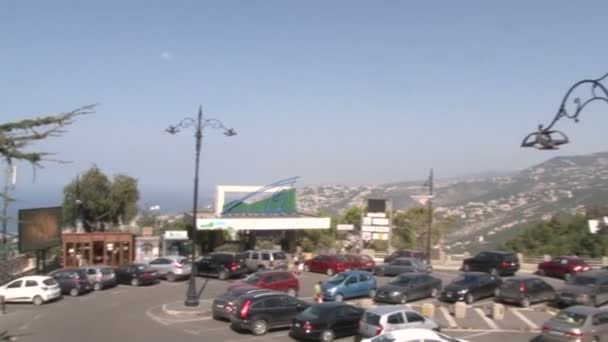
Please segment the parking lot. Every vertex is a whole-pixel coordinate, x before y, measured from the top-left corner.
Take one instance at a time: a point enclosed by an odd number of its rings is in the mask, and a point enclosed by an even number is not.
[[[0,329],[19,335],[19,341],[75,341],[80,340],[97,341],[137,339],[151,341],[167,341],[175,338],[181,341],[290,341],[287,330],[272,331],[268,335],[259,337],[232,331],[228,322],[215,321],[209,316],[182,318],[167,316],[162,309],[163,305],[183,301],[187,282],[161,283],[151,286],[140,287],[120,286],[103,291],[90,293],[79,297],[65,297],[61,300],[38,307],[28,304],[7,304],[7,315],[0,315]],[[410,303],[415,309],[420,309],[423,303],[430,302],[436,304],[435,319],[441,323],[444,332],[455,337],[460,337],[472,341],[488,341],[507,336],[509,341],[528,341],[537,336],[543,322],[555,314],[556,310],[542,303],[525,309],[507,305],[504,320],[495,321],[486,314],[493,300],[484,299],[469,305],[464,319],[455,319],[451,313],[452,305],[430,298]],[[214,279],[198,278],[198,286],[206,286],[201,296],[201,306],[209,306],[213,298],[224,291],[229,282]],[[312,301],[313,285],[327,276],[305,272],[300,278],[300,298]],[[442,279],[445,285],[458,274],[454,271],[435,271],[434,275]],[[558,289],[564,282],[558,279],[544,278]],[[379,277],[379,285],[385,284],[390,278]],[[358,300],[350,300],[351,304],[356,304]]]

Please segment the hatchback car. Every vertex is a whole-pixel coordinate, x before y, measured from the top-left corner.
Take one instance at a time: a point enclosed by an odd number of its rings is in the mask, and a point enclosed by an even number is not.
[[[289,328],[292,324],[292,320],[301,312],[307,308],[309,304],[283,293],[277,292],[265,292],[245,295],[236,299],[231,309],[231,326],[236,330],[245,330],[250,331],[255,335],[265,335],[270,329],[279,328]]]
[[[361,342],[428,342],[467,342],[466,340],[458,339],[445,335],[439,332],[427,329],[413,328],[405,329],[393,331],[371,338],[362,340]]]
[[[516,277],[505,280],[500,286],[497,292],[496,299],[498,301],[518,304],[523,307],[527,307],[533,303],[548,301],[553,301],[555,297],[556,293],[554,288],[543,280],[535,277]]]
[[[179,256],[166,256],[164,257],[160,257],[150,261],[148,264],[150,268],[155,269],[158,273],[160,277],[165,279],[170,282],[189,277],[191,273],[191,263],[187,257]]]
[[[466,272],[461,274],[448,285],[446,286],[441,294],[441,300],[449,302],[463,301],[468,304],[472,304],[475,300],[495,295],[502,281],[497,277],[487,273],[475,272]]]
[[[325,342],[329,342],[338,337],[344,337],[356,335],[358,331],[358,325],[364,310],[345,303],[323,303],[312,305],[295,317],[292,323],[289,336],[297,340],[315,340]]]
[[[437,297],[441,291],[442,285],[442,280],[431,276],[427,273],[404,273],[389,281],[389,283],[379,288],[374,299],[376,302],[395,303],[393,304],[399,303],[404,304],[411,300],[429,297]]]
[[[568,280],[578,273],[584,272],[590,270],[590,266],[585,263],[584,259],[576,257],[567,256],[565,257],[556,257],[550,260],[538,264],[537,274],[543,276],[551,276],[563,278]]]
[[[126,264],[121,266],[116,269],[116,274],[117,282],[121,284],[129,284],[133,286],[148,285],[153,284],[158,282],[158,272],[145,264]]]
[[[311,259],[305,261],[304,266],[304,271],[309,272],[326,273],[329,277],[337,273],[346,271],[351,269],[352,267],[351,261],[344,255],[319,255]]]
[[[269,290],[261,289],[256,287],[248,286],[242,286],[229,289],[226,292],[215,298],[212,304],[212,315],[213,319],[218,320],[223,319],[230,320],[231,311],[233,308],[233,302],[239,297],[244,295],[248,295],[252,294],[257,293],[269,292]]]
[[[608,271],[589,271],[582,274],[577,275],[567,282],[565,286],[558,290],[555,300],[556,304],[561,305],[583,305],[598,306],[608,302]]]
[[[489,273],[493,275],[498,275],[502,276],[507,275],[514,275],[519,269],[520,263],[517,257],[514,253],[497,251],[485,251],[479,253],[473,257],[464,260],[462,266],[462,270],[466,272],[472,271],[485,272]]]
[[[225,280],[236,277],[241,277],[247,273],[246,258],[245,254],[243,253],[214,252],[207,255],[197,262],[196,265],[199,275],[206,276],[216,277],[221,280]]]
[[[62,269],[51,272],[47,275],[54,278],[58,283],[60,287],[62,294],[68,294],[71,296],[75,297],[88,292],[92,291],[93,288],[89,280],[85,270],[79,269]]]
[[[375,308],[366,310],[359,325],[358,334],[356,340],[360,340],[366,338],[371,338],[382,334],[388,332],[405,329],[414,328],[420,328],[440,331],[440,325],[435,321],[420,314],[407,305],[392,305],[388,306],[379,306]]]
[[[36,305],[41,305],[45,303],[61,297],[61,290],[58,283],[52,277],[44,276],[26,276],[12,281],[0,288],[0,296],[4,296],[6,302],[30,302]]]
[[[296,297],[299,291],[299,281],[291,272],[283,271],[259,271],[250,275],[246,278],[231,287],[248,286],[252,286],[264,289],[279,291],[284,292],[291,296]]]
[[[573,306],[559,312],[559,313],[543,324],[542,329],[542,341],[547,342],[582,341],[600,341],[604,337],[608,336],[608,311],[587,306]]]
[[[288,270],[288,264],[287,257],[284,252],[277,250],[250,250],[245,252],[244,252],[247,268],[249,272],[254,272],[260,270]]]
[[[350,260],[352,269],[355,270],[362,270],[366,271],[373,272],[376,265],[374,259],[367,255],[361,254],[362,255],[348,254],[347,253],[346,258]]]
[[[376,280],[371,273],[363,271],[349,271],[347,272],[340,273],[323,282],[322,286],[322,295],[324,301],[333,301],[340,302],[345,299],[357,297],[369,296],[371,298],[375,298],[377,286]]]
[[[426,272],[429,270],[426,264],[421,262],[414,258],[398,258],[387,264],[383,264],[379,265],[374,268],[374,274],[381,276],[395,276],[403,273],[412,272]]]
[[[86,266],[81,268],[86,271],[89,280],[92,284],[93,290],[97,291],[116,286],[117,284],[115,273],[114,269],[108,266],[102,266],[97,265],[93,266]]]

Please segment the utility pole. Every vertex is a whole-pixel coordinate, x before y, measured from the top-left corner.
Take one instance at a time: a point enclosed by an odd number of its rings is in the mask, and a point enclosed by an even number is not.
[[[2,194],[2,198],[3,202],[1,218],[2,218],[2,238],[3,258],[2,258],[5,263],[8,258],[8,251],[7,226],[8,220],[7,213],[9,204],[12,200],[9,195],[9,191],[13,188],[16,182],[16,167],[13,166],[11,162],[8,162],[5,177],[5,181],[4,188]]]
[[[434,173],[432,168],[431,168],[429,176],[427,183],[429,191],[427,203],[428,209],[428,219],[427,236],[426,249],[427,259],[430,265],[431,261],[431,241],[433,218],[433,202],[434,180]]]

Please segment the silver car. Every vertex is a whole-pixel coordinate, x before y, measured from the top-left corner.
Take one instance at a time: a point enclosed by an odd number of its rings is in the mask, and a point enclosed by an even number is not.
[[[396,258],[388,264],[383,264],[379,265],[374,268],[374,273],[379,276],[396,276],[403,273],[414,272],[429,272],[428,266],[424,263],[414,258]]]
[[[543,325],[542,336],[542,341],[547,342],[554,342],[577,341],[583,342],[590,341],[598,341],[608,339],[608,310],[584,306],[572,306],[561,311]]]
[[[435,321],[420,314],[414,310],[408,305],[391,305],[387,306],[381,306],[366,310],[361,319],[358,333],[357,340],[373,337],[387,332],[411,328],[416,328],[431,329],[436,331],[440,331],[440,325]]]
[[[151,260],[148,264],[150,267],[158,272],[159,277],[164,278],[168,281],[172,282],[177,280],[186,278],[190,276],[191,272],[191,264],[188,258],[183,256],[164,256],[166,257],[161,257]]]
[[[92,265],[80,268],[86,271],[87,277],[93,287],[93,290],[98,291],[107,288],[116,286],[117,282],[115,272],[113,268],[108,266],[96,265]]]
[[[249,272],[254,272],[260,270],[288,270],[288,264],[287,257],[283,251],[277,250],[249,250],[244,253],[246,256],[246,262],[247,268]]]

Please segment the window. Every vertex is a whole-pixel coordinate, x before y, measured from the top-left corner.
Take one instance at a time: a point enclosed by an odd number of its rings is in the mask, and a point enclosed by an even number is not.
[[[275,297],[271,297],[266,299],[264,302],[264,306],[267,308],[279,308],[283,306],[284,302],[282,297],[276,296]]]
[[[288,296],[287,297],[283,297],[285,305],[288,306],[296,306],[300,304],[301,303],[298,299]]]
[[[27,280],[25,284],[25,287],[34,287],[38,286],[38,283],[36,281],[32,280]]]
[[[22,281],[20,280],[18,281],[16,281],[6,286],[8,287],[5,288],[20,288],[22,284]]]
[[[482,260],[488,259],[488,253],[484,252],[480,252],[482,253],[477,254],[475,258],[475,259]]]
[[[265,261],[269,261],[270,259],[270,254],[268,253],[262,253],[262,260]]]
[[[154,265],[161,264],[161,260],[163,259],[159,258],[157,259],[155,259],[149,262],[151,263],[148,264]]]
[[[313,259],[318,262],[322,262],[326,260],[326,257],[322,255],[318,256]]]
[[[606,313],[599,313],[601,314],[596,314],[593,318],[593,325],[603,325],[608,323],[608,314]]]
[[[354,284],[358,282],[358,278],[356,276],[352,276],[347,279],[346,284],[349,285]]]
[[[96,270],[94,269],[88,269],[87,272],[87,274],[92,275],[96,275]]]
[[[379,326],[381,317],[379,315],[369,312],[365,312],[364,317],[364,321],[368,324],[376,326]]]
[[[274,252],[273,255],[273,259],[276,260],[286,260],[286,255],[282,252]]]
[[[390,324],[404,324],[405,322],[403,316],[401,312],[397,313],[395,313],[388,316],[387,323]]]
[[[362,310],[359,309],[351,306],[345,306],[346,314],[349,317],[355,317],[360,318],[362,314]]]
[[[340,307],[336,309],[335,310],[335,317],[339,319],[347,317],[346,308],[347,307]]]
[[[361,282],[365,282],[370,280],[372,278],[368,275],[363,273],[359,275],[359,281]]]
[[[279,273],[281,274],[275,274],[273,279],[276,281],[276,282],[289,280],[290,277],[286,274]]]
[[[259,258],[259,254],[256,252],[252,252],[251,255],[251,259],[254,260],[258,260]]]
[[[407,313],[406,311],[406,316],[408,323],[420,322],[424,322],[425,321],[424,317],[415,312],[412,312],[408,311]]]
[[[57,285],[57,283],[54,279],[51,278],[47,279],[41,282],[45,285],[50,286]]]

